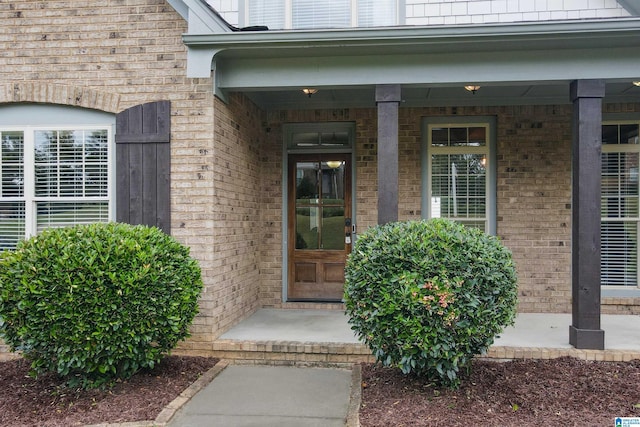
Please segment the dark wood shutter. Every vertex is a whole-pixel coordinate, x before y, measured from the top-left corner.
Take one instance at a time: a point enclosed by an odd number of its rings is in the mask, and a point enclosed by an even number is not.
[[[116,220],[119,222],[157,226],[166,233],[170,232],[170,101],[160,101],[134,106],[116,115]]]

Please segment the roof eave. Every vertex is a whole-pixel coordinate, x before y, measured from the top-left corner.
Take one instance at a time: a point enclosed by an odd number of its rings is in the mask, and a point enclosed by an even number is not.
[[[304,57],[325,55],[329,51],[348,55],[374,52],[379,55],[417,49],[421,52],[435,52],[452,49],[459,51],[472,51],[480,49],[499,49],[503,46],[518,44],[522,49],[535,48],[565,49],[571,47],[611,46],[623,46],[640,41],[640,18],[537,22],[451,26],[364,28],[314,30],[212,33],[183,35],[183,40],[189,51],[188,77],[209,77],[213,59],[222,52],[227,56],[242,57],[294,55],[304,50]]]

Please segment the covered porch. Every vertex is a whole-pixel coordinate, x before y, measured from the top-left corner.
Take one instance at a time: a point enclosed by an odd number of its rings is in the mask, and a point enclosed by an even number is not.
[[[265,140],[274,147],[282,142],[282,126],[295,122],[350,121],[355,123],[354,167],[356,215],[362,225],[429,216],[430,203],[420,190],[426,187],[417,177],[427,161],[419,162],[424,133],[421,123],[434,117],[447,117],[448,123],[458,124],[456,116],[479,117],[497,121],[498,147],[494,162],[497,206],[493,213],[497,227],[492,231],[517,248],[530,288],[523,287],[522,297],[533,295],[550,307],[561,298],[573,311],[560,331],[576,349],[606,349],[601,313],[600,252],[600,164],[603,115],[608,111],[617,116],[638,113],[637,62],[634,45],[640,38],[639,19],[605,20],[453,27],[366,29],[311,31],[274,31],[241,33],[186,34],[183,39],[189,50],[188,76],[210,77],[213,71],[214,91],[221,103],[233,104],[238,97],[252,102],[262,113]],[[286,258],[293,239],[281,231],[282,240],[271,246],[281,245],[283,266],[281,277],[270,277],[268,282],[287,284]],[[560,285],[541,285],[538,275],[564,275],[570,291],[568,296]],[[536,265],[535,256],[557,250],[564,265]],[[516,227],[531,220],[532,209],[552,219],[529,227]],[[272,164],[286,164],[288,153],[280,144],[279,151],[271,151]],[[623,289],[624,298],[639,298],[638,288]],[[566,160],[544,156],[563,155],[565,142],[570,155]],[[514,206],[522,194],[528,198],[529,206]],[[281,165],[275,176],[285,181],[288,176]],[[354,342],[352,353],[367,357]],[[406,201],[408,187],[413,192],[410,208]],[[362,222],[364,215],[377,217],[375,221]],[[287,305],[287,294],[282,292],[282,304]],[[288,189],[282,187],[280,197],[284,199]],[[302,88],[315,90],[303,95]],[[548,182],[560,178],[557,184]]]
[[[210,351],[204,351],[203,355],[223,358],[238,363],[313,366],[345,366],[354,363],[374,361],[369,349],[355,337],[348,324],[347,317],[342,310],[286,309],[261,309],[229,330],[212,343]],[[640,358],[640,315],[601,315],[602,328],[606,331],[605,350],[576,349],[568,341],[567,326],[571,321],[571,314],[519,313],[514,326],[507,328],[483,357],[494,359],[548,359],[566,356],[587,360],[610,361],[628,361]]]

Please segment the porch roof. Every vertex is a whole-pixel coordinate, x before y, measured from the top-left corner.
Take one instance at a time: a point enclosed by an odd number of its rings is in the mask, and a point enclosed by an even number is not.
[[[183,35],[188,51],[188,77],[210,77],[213,69],[216,94],[224,99],[227,91],[242,91],[264,108],[330,108],[374,105],[374,89],[376,84],[402,84],[404,105],[485,105],[569,103],[568,82],[577,79],[604,79],[607,83],[606,102],[637,102],[640,97],[640,88],[631,85],[633,80],[640,80],[640,57],[636,54],[640,41],[640,17],[631,18],[428,27],[404,27],[249,32],[239,31]],[[463,90],[463,84],[479,84],[483,88],[474,96]],[[320,89],[311,99],[306,99],[299,90],[306,86]]]

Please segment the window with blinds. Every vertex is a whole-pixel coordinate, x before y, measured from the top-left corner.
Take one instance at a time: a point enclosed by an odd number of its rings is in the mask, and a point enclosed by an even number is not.
[[[24,133],[19,131],[0,132],[0,175],[1,179],[0,192],[0,250],[14,247],[17,241],[25,236],[25,215],[24,192]]]
[[[245,22],[247,26],[264,25],[273,30],[284,29],[319,29],[359,27],[390,26],[399,25],[398,12],[398,0],[329,0],[322,2],[314,0],[246,0],[245,7]]]
[[[639,123],[611,124],[606,123],[602,128],[602,172],[601,195],[601,284],[609,286],[638,286],[638,224],[640,220],[639,208],[638,171],[640,156],[640,147],[638,137]]]
[[[2,179],[0,190],[0,250],[13,249],[19,240],[39,232],[46,228],[107,221],[111,218],[109,182],[111,178],[110,167],[110,146],[112,139],[110,128],[64,129],[25,127],[21,129],[0,130],[0,175]]]
[[[247,19],[248,25],[265,25],[270,29],[282,29],[286,28],[286,23],[285,0],[247,0]]]
[[[451,126],[435,124],[428,126],[428,153],[429,197],[428,218],[446,218],[461,222],[468,226],[479,228],[488,231],[488,191],[489,179],[488,168],[490,144],[488,142],[488,126],[480,125],[471,125],[467,126],[456,124]]]

